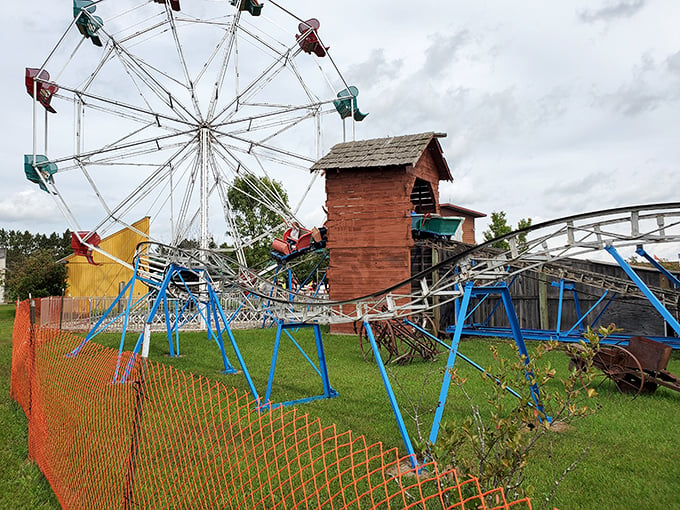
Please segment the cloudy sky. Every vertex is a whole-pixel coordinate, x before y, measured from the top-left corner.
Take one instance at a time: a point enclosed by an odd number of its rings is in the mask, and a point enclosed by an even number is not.
[[[455,182],[442,186],[441,200],[483,212],[505,210],[512,224],[528,216],[536,222],[581,212],[635,204],[678,201],[680,146],[677,124],[680,117],[680,2],[673,0],[526,0],[450,1],[426,4],[403,0],[367,2],[363,0],[332,2],[279,0],[302,18],[315,17],[321,21],[321,33],[348,82],[359,87],[359,108],[371,115],[356,127],[357,139],[399,135],[428,131],[446,132],[448,136],[441,140]],[[30,150],[32,137],[31,104],[23,83],[24,68],[41,64],[71,19],[71,0],[36,0],[5,5],[1,31],[4,69],[0,83],[5,117],[0,145],[3,164],[0,191],[0,223],[1,227],[48,232],[68,227],[45,194],[23,178],[22,155]]]

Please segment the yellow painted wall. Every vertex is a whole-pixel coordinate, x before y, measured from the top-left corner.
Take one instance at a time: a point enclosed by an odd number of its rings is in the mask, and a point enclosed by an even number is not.
[[[86,257],[73,255],[66,258],[68,273],[68,284],[66,295],[72,297],[93,297],[118,296],[120,289],[120,282],[126,283],[133,277],[133,271],[99,253],[93,252],[93,259],[98,265],[89,264]],[[101,249],[132,265],[137,244],[148,240],[150,219],[146,217],[131,226],[146,234],[146,236],[127,228],[117,232],[103,239],[100,244]],[[133,295],[137,297],[144,295],[148,290],[146,286],[136,281]]]

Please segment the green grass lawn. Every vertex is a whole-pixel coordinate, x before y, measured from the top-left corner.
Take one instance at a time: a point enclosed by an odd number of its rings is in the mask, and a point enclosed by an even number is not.
[[[60,507],[47,482],[37,467],[27,460],[28,454],[28,439],[27,420],[21,407],[10,398],[10,387],[12,344],[12,332],[14,316],[14,305],[0,305],[0,509],[51,509]]]
[[[584,448],[590,448],[585,457],[560,485],[552,504],[562,509],[642,508],[651,509],[680,508],[680,453],[677,447],[677,435],[680,429],[680,394],[660,387],[654,395],[642,395],[635,399],[622,395],[613,386],[603,385],[595,402],[600,409],[593,415],[576,422],[573,429],[548,435],[551,439],[537,450],[528,470],[528,482],[535,487],[534,508],[540,508],[545,494],[551,492],[554,471],[560,473],[582,454]],[[403,447],[376,365],[364,362],[356,337],[324,335],[331,385],[340,393],[337,399],[310,402],[298,407],[326,424],[336,423],[340,431],[348,429],[366,436],[370,442],[382,442],[389,447]],[[421,434],[427,437],[440,387],[445,358],[432,363],[420,362],[405,366],[388,367],[410,434],[416,438],[419,433],[412,417],[418,407],[422,419]],[[168,358],[167,338],[160,334],[152,335],[150,358],[215,379],[247,391],[248,387],[243,376],[223,374],[219,352],[215,343],[208,341],[205,334],[188,333],[181,336],[181,358]],[[320,379],[291,342],[284,337],[277,364],[272,398],[276,401],[298,398],[323,393]],[[276,331],[270,330],[235,331],[235,335],[258,392],[264,396]],[[461,342],[460,351],[483,366],[491,364],[490,340],[471,339]],[[452,387],[444,416],[451,420],[461,420],[470,413],[470,405],[457,388]],[[485,388],[475,370],[458,360],[460,374],[469,376],[468,390],[475,401],[484,406]],[[567,377],[568,358],[562,351],[547,353],[546,358],[557,370],[557,378],[550,384],[558,386],[560,377]],[[306,329],[295,336],[313,360],[315,355],[311,331]],[[514,356],[513,344],[503,340],[494,340],[506,356]],[[120,335],[100,336],[97,341],[117,347]],[[680,375],[680,356],[675,352],[668,369]],[[231,362],[235,365],[238,361],[229,347],[227,353]]]
[[[564,432],[550,434],[550,441],[536,451],[528,472],[528,483],[535,485],[534,508],[540,508],[544,494],[550,492],[553,470],[560,472],[589,447],[589,453],[561,484],[552,505],[562,509],[641,508],[651,509],[680,508],[680,454],[677,447],[677,435],[680,430],[680,394],[661,388],[653,395],[643,395],[634,400],[604,386],[597,398],[599,409],[595,414],[577,422],[575,427]],[[324,335],[331,385],[340,393],[337,399],[315,401],[298,407],[326,424],[336,423],[340,431],[348,429],[367,436],[369,442],[382,442],[389,447],[401,447],[402,443],[376,366],[363,361],[356,337]],[[9,399],[12,308],[0,308],[0,366],[2,370],[0,420],[3,435],[0,483],[0,508],[59,508],[38,469],[25,461],[27,453],[26,420],[20,408]],[[418,407],[422,420],[421,434],[427,437],[440,386],[444,359],[433,363],[418,362],[407,366],[390,366],[388,370],[412,436],[418,436],[418,430],[411,416]],[[200,333],[184,333],[181,337],[181,357],[169,358],[167,340],[163,334],[152,334],[150,358],[191,372],[209,377],[246,391],[248,387],[242,374],[221,374],[221,358],[216,345]],[[284,337],[277,365],[273,396],[275,402],[323,393],[320,379],[290,341]],[[264,396],[274,340],[274,330],[235,331],[238,343],[259,393]],[[489,341],[475,339],[462,342],[460,351],[484,366],[490,363]],[[471,410],[458,388],[452,387],[446,409],[446,418],[461,421]],[[476,373],[459,361],[460,374],[469,376],[468,390],[475,401],[484,404],[484,387]],[[551,352],[546,357],[558,371],[557,378],[566,376],[568,360],[563,352]],[[308,328],[295,336],[314,360],[313,338]],[[96,338],[99,343],[117,348],[121,336],[107,333]],[[668,370],[680,375],[680,357],[675,352]],[[514,356],[512,344],[498,340],[502,353]],[[236,366],[237,360],[232,350],[227,348],[229,359]],[[130,349],[136,338],[130,334],[125,347]]]

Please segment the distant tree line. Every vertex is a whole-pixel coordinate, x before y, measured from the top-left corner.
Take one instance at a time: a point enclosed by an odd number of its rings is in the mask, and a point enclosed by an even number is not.
[[[66,288],[67,272],[66,264],[57,261],[71,254],[71,233],[67,229],[63,234],[53,233],[48,235],[40,233],[36,234],[26,231],[7,230],[0,227],[0,246],[7,249],[6,255],[5,294],[6,300],[25,299],[30,295],[34,297],[45,297],[53,295],[61,295]]]

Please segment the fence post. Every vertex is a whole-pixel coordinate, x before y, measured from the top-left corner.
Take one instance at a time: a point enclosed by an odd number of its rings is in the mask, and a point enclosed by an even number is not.
[[[134,501],[134,489],[138,454],[145,393],[145,380],[146,368],[150,339],[150,324],[146,323],[144,327],[142,355],[139,367],[140,376],[138,380],[133,381],[135,392],[135,405],[130,454],[125,479],[123,499],[123,504],[124,510],[131,510],[137,506]]]
[[[36,319],[35,301],[29,293],[30,321],[29,331],[28,376],[28,442],[29,450],[28,454],[29,460],[34,461],[32,436],[34,432],[33,419],[33,393],[35,365],[35,351]]]
[[[538,278],[538,289],[539,311],[539,323],[540,329],[547,330],[549,327],[548,300],[547,285],[547,277],[545,273],[539,271]]]
[[[123,499],[123,506],[124,510],[131,510],[137,506],[134,501],[134,490],[137,459],[139,447],[139,440],[143,410],[144,396],[144,385],[145,359],[141,359],[140,379],[133,382],[135,393],[135,403],[134,418],[130,454],[125,479]]]
[[[59,322],[59,328],[60,332],[62,330],[63,316],[64,296],[65,294],[65,287],[64,289],[63,287],[62,292],[60,299],[60,303]]]

